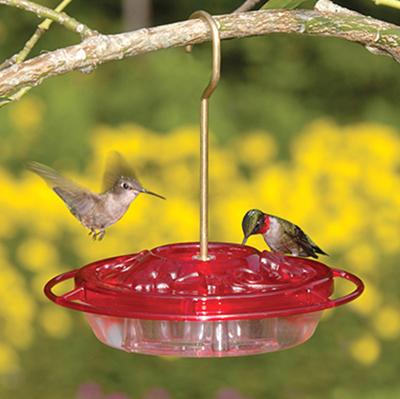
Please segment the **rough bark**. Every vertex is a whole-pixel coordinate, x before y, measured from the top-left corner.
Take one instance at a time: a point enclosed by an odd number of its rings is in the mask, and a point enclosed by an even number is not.
[[[87,38],[79,44],[49,52],[19,64],[0,71],[0,96],[7,96],[22,87],[39,85],[44,79],[76,70],[90,72],[99,65],[108,61],[117,60],[163,49],[200,43],[210,40],[210,34],[207,26],[202,20],[189,20],[172,24],[113,35],[95,35]],[[323,0],[318,10],[270,10],[228,14],[215,17],[220,29],[222,39],[237,38],[275,33],[287,33],[318,36],[335,37],[362,44],[370,51],[377,54],[385,54],[400,62],[400,27],[352,12],[348,12],[340,7],[329,7],[331,3],[327,0]]]

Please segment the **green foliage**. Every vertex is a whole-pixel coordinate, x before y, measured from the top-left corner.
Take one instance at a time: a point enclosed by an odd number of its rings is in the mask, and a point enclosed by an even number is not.
[[[312,8],[316,2],[317,1],[311,0],[270,0],[261,8],[266,10],[271,9],[293,9],[298,8],[302,5],[302,8]],[[307,5],[307,7],[304,6]]]

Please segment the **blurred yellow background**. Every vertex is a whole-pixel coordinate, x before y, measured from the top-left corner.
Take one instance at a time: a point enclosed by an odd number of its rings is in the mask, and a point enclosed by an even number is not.
[[[365,319],[367,328],[351,341],[348,348],[352,360],[367,365],[379,361],[382,341],[399,339],[400,333],[400,309],[382,287],[380,276],[387,266],[383,260],[400,253],[400,177],[398,168],[400,141],[398,133],[384,126],[367,123],[340,127],[330,120],[319,120],[306,127],[291,143],[291,159],[283,161],[277,159],[277,146],[272,136],[264,131],[251,132],[222,145],[211,138],[210,173],[211,241],[240,242],[242,238],[241,221],[246,210],[257,207],[295,222],[304,228],[335,260],[334,264],[348,269],[363,277],[367,289],[362,297],[347,307]],[[91,142],[92,154],[85,173],[81,176],[63,171],[68,177],[96,191],[105,159],[110,150],[121,150],[130,162],[137,165],[143,184],[168,197],[166,202],[142,195],[134,202],[126,216],[108,231],[102,243],[90,240],[85,229],[71,216],[62,202],[36,175],[26,172],[17,180],[4,169],[0,171],[0,184],[2,188],[0,236],[5,239],[23,231],[14,252],[4,244],[0,247],[0,286],[11,288],[0,290],[0,308],[4,326],[1,332],[0,371],[7,374],[19,368],[19,352],[31,344],[36,322],[50,336],[62,338],[73,328],[69,312],[48,303],[42,294],[42,287],[50,277],[96,259],[133,252],[167,243],[198,240],[198,131],[196,127],[180,128],[163,136],[131,124],[118,127],[101,126],[97,128]],[[45,106],[31,95],[16,105],[12,114],[17,126],[28,132],[41,122]],[[62,244],[78,261],[74,264],[64,264],[57,248]],[[266,248],[261,237],[252,237],[250,244],[260,248]]]

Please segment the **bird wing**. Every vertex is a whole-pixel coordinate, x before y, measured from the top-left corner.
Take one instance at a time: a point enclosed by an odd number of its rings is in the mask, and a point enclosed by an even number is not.
[[[53,189],[58,196],[65,202],[72,214],[85,224],[91,224],[85,222],[85,218],[91,218],[97,201],[96,200],[95,195],[87,191],[82,191],[78,193],[69,191],[64,188],[60,187],[53,187]]]
[[[118,152],[115,151],[110,153],[107,160],[105,171],[103,177],[103,184],[102,188],[103,192],[110,191],[108,190],[112,189],[121,177],[129,177],[135,180],[138,186],[141,187],[139,182],[133,169],[122,155]]]
[[[324,251],[321,250],[303,230],[298,226],[289,222],[291,226],[285,230],[287,234],[301,246],[306,253],[310,256],[317,258],[316,253],[327,255]]]
[[[28,169],[40,176],[66,204],[71,212],[79,219],[81,219],[81,215],[90,213],[95,204],[95,195],[88,190],[80,186],[69,179],[62,176],[52,168],[37,162],[30,162],[28,165]]]

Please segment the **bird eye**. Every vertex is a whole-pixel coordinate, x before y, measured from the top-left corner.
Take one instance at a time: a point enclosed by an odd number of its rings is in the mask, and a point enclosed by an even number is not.
[[[128,183],[124,183],[123,182],[122,187],[126,190],[130,189],[130,187]]]
[[[255,231],[260,231],[261,229],[262,224],[260,220],[258,220],[255,226]]]

